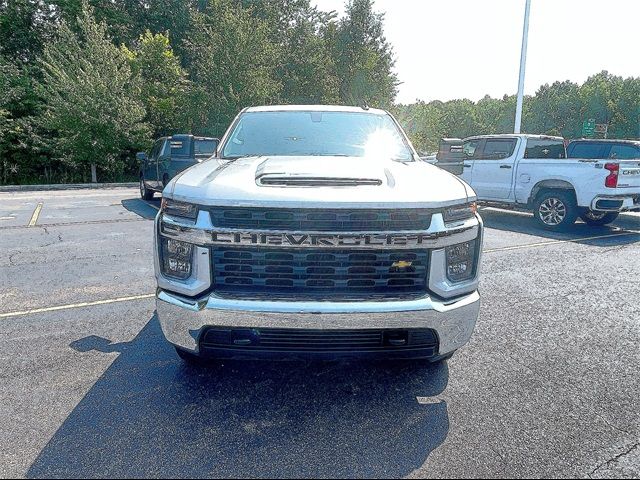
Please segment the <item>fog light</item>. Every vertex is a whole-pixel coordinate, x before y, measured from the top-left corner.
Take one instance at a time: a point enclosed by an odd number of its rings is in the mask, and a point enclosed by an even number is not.
[[[465,281],[474,277],[475,273],[476,250],[477,240],[466,242],[446,247],[447,276],[449,280],[455,283]]]
[[[193,245],[191,244],[164,237],[161,238],[162,252],[162,273],[167,276],[182,279],[186,279],[191,275],[192,265],[192,261]]]

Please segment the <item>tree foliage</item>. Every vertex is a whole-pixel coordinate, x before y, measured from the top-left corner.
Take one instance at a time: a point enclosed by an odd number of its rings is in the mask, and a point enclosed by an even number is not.
[[[558,135],[567,138],[579,138],[582,133],[583,120],[594,119],[596,123],[608,124],[608,138],[638,138],[640,134],[640,78],[621,78],[604,71],[590,77],[581,85],[568,81],[542,85],[534,96],[528,96],[524,99],[522,131],[526,133]],[[463,137],[477,134],[512,133],[515,114],[516,96],[505,96],[501,99],[494,99],[487,96],[477,102],[466,100],[454,100],[446,102],[420,102],[410,105],[402,105],[395,108],[400,121],[407,126],[407,131],[418,149],[425,151],[435,151],[441,137]]]
[[[140,93],[139,97],[146,111],[145,121],[152,127],[154,137],[160,136],[183,130],[190,130],[189,113],[189,96],[191,86],[187,79],[187,74],[181,65],[179,59],[174,53],[167,35],[161,33],[153,34],[147,30],[139,39],[135,48],[130,49],[123,45],[122,50],[128,60],[131,67],[131,73],[140,88]]]
[[[84,4],[77,22],[77,34],[64,21],[60,26],[56,40],[45,47],[41,62],[43,77],[41,85],[45,108],[38,120],[44,129],[53,132],[52,147],[61,160],[72,165],[100,165],[103,169],[114,171],[122,167],[121,154],[144,142],[148,132],[147,126],[144,122],[145,110],[139,99],[140,89],[137,77],[133,76],[126,55],[112,43],[106,32],[106,25],[93,20],[91,8]]]
[[[195,102],[198,106],[196,124],[202,133],[221,135],[235,114],[242,108],[252,105],[273,103],[278,99],[281,91],[281,85],[275,77],[272,59],[276,53],[276,48],[269,40],[269,32],[266,22],[252,15],[252,11],[231,0],[213,0],[203,12],[193,12],[193,29],[186,40],[186,47],[191,74],[195,87]]]
[[[347,4],[345,17],[341,19],[334,34],[332,56],[335,60],[340,81],[340,98],[351,104],[360,105],[364,104],[389,107],[396,97],[398,81],[393,69],[395,63],[392,49],[384,36],[383,27],[384,15],[373,11],[372,0],[350,0]]]
[[[88,178],[88,164],[97,163],[101,180],[118,180],[136,171],[134,153],[160,135],[179,133],[221,135],[238,111],[249,105],[280,103],[368,105],[393,109],[419,149],[433,150],[441,137],[508,132],[513,128],[515,97],[484,98],[477,102],[466,100],[419,102],[412,105],[394,105],[398,86],[393,48],[384,36],[384,16],[373,9],[373,0],[347,0],[344,17],[312,5],[310,0],[0,0],[0,183],[84,181]],[[640,78],[621,78],[602,71],[581,85],[566,81],[541,86],[536,95],[524,98],[523,131],[578,137],[583,119],[592,118],[609,125],[610,136],[629,138],[639,137]]]

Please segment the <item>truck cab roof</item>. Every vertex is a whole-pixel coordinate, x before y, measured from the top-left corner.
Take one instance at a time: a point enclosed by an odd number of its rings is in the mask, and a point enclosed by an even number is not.
[[[248,107],[242,112],[303,112],[307,111],[320,112],[345,112],[360,113],[364,112],[372,114],[386,115],[389,113],[384,110],[366,107],[331,105],[271,105],[267,106]]]
[[[536,139],[551,139],[555,140],[564,141],[563,137],[547,135],[531,134],[518,134],[511,133],[507,134],[498,134],[476,135],[467,137],[463,140],[475,139],[490,138],[513,138]]]

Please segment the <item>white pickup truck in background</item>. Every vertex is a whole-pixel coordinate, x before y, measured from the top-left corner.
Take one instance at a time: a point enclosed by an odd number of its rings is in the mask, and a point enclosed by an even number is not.
[[[590,225],[604,225],[615,220],[621,211],[640,211],[640,141],[577,140],[570,143],[567,150],[561,137],[519,134],[477,136],[466,138],[463,144],[464,160],[462,178],[476,190],[479,201],[500,206],[516,207],[532,210],[537,223],[546,229],[561,230],[570,227],[578,217]]]

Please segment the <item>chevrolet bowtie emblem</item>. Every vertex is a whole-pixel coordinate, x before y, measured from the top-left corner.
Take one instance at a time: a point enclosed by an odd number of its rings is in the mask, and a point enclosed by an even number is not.
[[[399,268],[406,268],[412,266],[413,261],[397,261],[392,264],[392,267]]]

